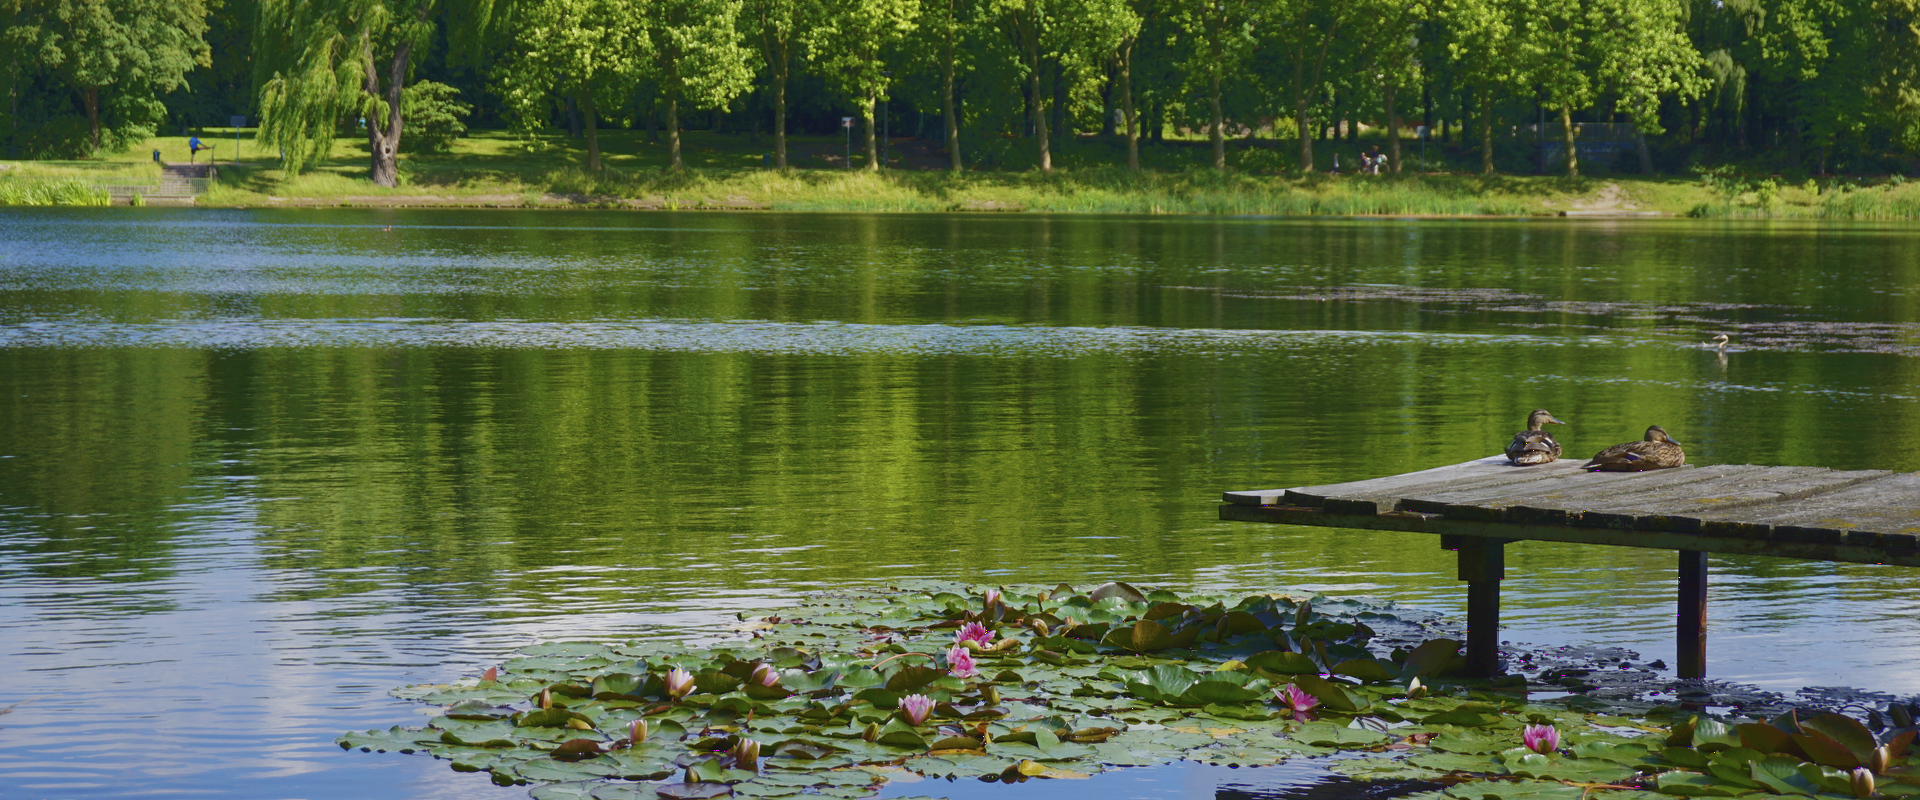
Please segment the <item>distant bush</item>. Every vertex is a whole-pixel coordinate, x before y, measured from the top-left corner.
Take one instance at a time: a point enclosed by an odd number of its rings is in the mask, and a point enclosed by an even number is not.
[[[467,131],[463,118],[472,113],[472,107],[458,100],[459,90],[449,85],[431,81],[420,81],[405,88],[402,97],[402,111],[405,121],[405,128],[401,138],[400,151],[412,153],[445,153],[451,151],[454,140],[464,137]]]

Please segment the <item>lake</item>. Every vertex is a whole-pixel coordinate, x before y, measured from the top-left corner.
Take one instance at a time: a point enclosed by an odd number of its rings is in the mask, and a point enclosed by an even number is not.
[[[1920,227],[1592,219],[1452,221],[378,210],[0,209],[0,675],[0,781],[10,797],[385,798],[526,797],[425,757],[342,752],[333,739],[346,731],[424,722],[429,708],[387,696],[393,686],[471,677],[528,644],[561,640],[713,640],[742,613],[776,609],[822,590],[928,578],[989,584],[1127,581],[1172,589],[1360,596],[1459,617],[1466,595],[1433,536],[1217,522],[1219,492],[1362,479],[1494,455],[1536,406],[1569,422],[1559,438],[1580,457],[1660,423],[1687,447],[1690,461],[1920,471]],[[1825,686],[1911,697],[1920,691],[1920,569],[1713,556],[1707,669],[1711,678],[1789,695]],[[1617,645],[1672,662],[1673,553],[1525,542],[1508,547],[1503,639],[1537,647]],[[1701,345],[1719,331],[1734,337],[1724,354]]]

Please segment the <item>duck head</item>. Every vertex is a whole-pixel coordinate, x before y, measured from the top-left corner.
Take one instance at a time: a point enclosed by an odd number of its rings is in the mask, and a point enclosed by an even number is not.
[[[1667,442],[1676,445],[1681,445],[1677,440],[1673,440],[1661,426],[1655,425],[1651,425],[1646,431],[1642,440],[1649,442]]]
[[[1548,424],[1566,425],[1566,423],[1557,419],[1548,411],[1544,409],[1535,409],[1530,414],[1527,421],[1527,430],[1532,431],[1542,430],[1543,425]]]

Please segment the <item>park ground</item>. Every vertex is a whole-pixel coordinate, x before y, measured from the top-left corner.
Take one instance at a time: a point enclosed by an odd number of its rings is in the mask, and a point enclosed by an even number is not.
[[[451,152],[403,154],[400,186],[389,190],[370,183],[365,139],[339,139],[315,169],[289,177],[247,131],[208,129],[199,135],[214,150],[192,157],[199,162],[217,158],[220,178],[198,202],[213,207],[453,207],[809,210],[862,212],[1027,211],[1062,213],[1447,216],[1636,215],[1791,218],[1920,219],[1920,184],[1892,176],[1800,176],[1748,173],[1726,167],[1712,174],[1646,176],[1598,167],[1582,177],[1471,173],[1478,152],[1432,145],[1423,165],[1417,141],[1403,145],[1413,168],[1401,175],[1291,174],[1296,145],[1284,139],[1233,142],[1227,172],[1212,171],[1204,139],[1175,137],[1142,148],[1145,171],[1128,172],[1119,142],[1089,137],[1065,141],[1056,149],[1052,174],[1029,168],[1031,142],[1012,139],[975,140],[967,172],[951,174],[939,142],[902,138],[892,140],[885,172],[866,171],[856,148],[850,170],[845,139],[838,137],[790,137],[788,170],[771,169],[772,137],[694,131],[683,134],[684,171],[667,171],[667,143],[640,131],[601,131],[604,170],[587,171],[584,140],[559,134],[530,136],[487,130],[454,141]],[[186,136],[166,136],[85,162],[0,161],[0,180],[159,176],[151,153],[172,164],[189,161]],[[1339,152],[1351,166],[1360,150],[1379,141],[1316,143],[1321,160]]]

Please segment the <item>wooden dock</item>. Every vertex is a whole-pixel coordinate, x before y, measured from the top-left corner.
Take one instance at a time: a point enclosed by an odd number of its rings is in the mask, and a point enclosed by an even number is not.
[[[1439,468],[1357,482],[1274,490],[1225,492],[1219,514],[1225,520],[1439,534],[1442,548],[1458,551],[1458,579],[1468,582],[1468,664],[1474,674],[1498,675],[1499,582],[1504,578],[1504,543],[1537,540],[1675,550],[1680,555],[1676,672],[1683,678],[1705,677],[1706,552],[1920,566],[1920,473],[1742,465],[1692,467],[1636,473],[1584,472],[1578,460],[1515,467],[1502,455]]]

